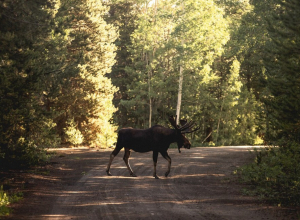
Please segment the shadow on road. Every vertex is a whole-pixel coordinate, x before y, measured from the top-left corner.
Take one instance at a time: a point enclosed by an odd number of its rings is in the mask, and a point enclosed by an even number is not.
[[[283,210],[259,204],[257,199],[241,195],[241,187],[232,172],[242,165],[252,160],[254,155],[249,154],[249,147],[216,147],[212,148],[194,148],[182,151],[180,155],[176,149],[170,149],[169,154],[172,159],[172,166],[170,175],[167,179],[163,176],[167,168],[167,161],[160,156],[158,160],[157,172],[161,179],[157,180],[152,177],[153,170],[152,153],[132,153],[130,161],[132,168],[138,177],[130,177],[122,157],[122,151],[114,160],[111,169],[113,176],[106,176],[105,169],[109,158],[110,150],[100,151],[85,149],[70,149],[58,151],[48,168],[51,172],[49,176],[33,175],[28,177],[34,180],[26,190],[25,199],[15,207],[17,212],[6,219],[47,219],[51,220],[76,219],[187,219],[209,219],[213,220],[228,219],[283,219]]]

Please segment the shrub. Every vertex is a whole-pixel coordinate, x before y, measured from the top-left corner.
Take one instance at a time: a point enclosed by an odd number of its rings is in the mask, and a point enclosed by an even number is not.
[[[77,145],[82,143],[83,141],[83,136],[80,131],[79,131],[77,127],[78,127],[77,123],[73,120],[75,119],[70,119],[72,120],[68,120],[68,127],[64,129],[66,138],[66,141],[72,144]]]
[[[272,147],[256,152],[256,158],[254,163],[241,167],[238,172],[242,181],[251,185],[255,194],[260,196],[263,198],[280,205],[287,205],[300,206],[300,143],[290,143],[280,147]]]
[[[16,202],[23,198],[23,197],[22,193],[18,193],[10,195],[6,195],[8,194],[4,192],[3,187],[2,185],[0,188],[0,216],[4,216],[9,215],[10,211],[11,211],[10,208],[6,207],[11,203]]]

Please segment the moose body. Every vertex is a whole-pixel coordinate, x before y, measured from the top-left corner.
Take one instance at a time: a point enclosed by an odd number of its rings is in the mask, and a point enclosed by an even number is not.
[[[118,136],[118,140],[117,145],[121,145],[119,147],[129,148],[137,152],[162,151],[167,151],[170,144],[176,141],[176,135],[174,130],[158,125],[156,125],[148,129],[142,129],[124,128],[119,131]]]
[[[174,129],[167,128],[160,125],[156,125],[148,129],[141,129],[125,128],[121,129],[118,133],[118,137],[116,146],[112,153],[111,153],[109,162],[106,171],[108,175],[111,175],[110,171],[110,167],[112,162],[114,158],[120,151],[123,147],[125,149],[125,153],[123,159],[129,171],[131,176],[136,176],[133,172],[130,166],[129,161],[130,151],[141,152],[141,153],[146,152],[153,151],[154,172],[153,175],[157,180],[158,178],[156,172],[157,158],[159,152],[168,162],[168,169],[165,174],[166,178],[170,172],[171,164],[171,159],[168,154],[167,151],[171,143],[177,142],[179,153],[182,146],[189,149],[191,145],[190,141],[185,137],[184,133],[190,133],[195,131],[184,131],[189,129],[194,125],[191,122],[186,124],[181,127],[177,126],[174,118],[171,116],[169,120],[174,128]]]

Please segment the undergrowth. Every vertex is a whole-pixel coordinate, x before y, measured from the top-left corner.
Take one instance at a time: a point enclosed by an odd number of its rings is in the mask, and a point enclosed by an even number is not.
[[[237,171],[243,183],[249,184],[250,188],[246,190],[250,194],[257,195],[266,200],[279,206],[300,206],[300,143],[289,143],[288,145],[277,147],[271,147],[261,150],[256,150],[256,157],[254,163],[244,166],[238,169]]]
[[[23,194],[21,193],[16,193],[9,195],[3,190],[3,186],[1,186],[0,189],[0,217],[3,216],[10,215],[8,214],[12,211],[11,210],[8,206],[10,204],[18,201],[23,198]]]

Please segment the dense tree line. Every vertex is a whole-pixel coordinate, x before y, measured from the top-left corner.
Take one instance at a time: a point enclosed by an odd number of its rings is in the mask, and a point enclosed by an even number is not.
[[[272,145],[279,146],[274,148],[268,148],[260,152],[258,152],[255,163],[245,166],[239,170],[243,180],[255,186],[253,189],[256,194],[269,200],[274,204],[300,206],[300,167],[299,163],[300,159],[299,103],[300,55],[300,17],[298,16],[300,12],[300,2],[296,0],[274,0],[269,3],[270,5],[263,5],[263,9],[267,7],[271,9],[263,23],[267,28],[266,32],[268,39],[260,53],[264,54],[262,65],[263,66],[261,84],[265,87],[256,91],[260,91],[260,99],[264,105],[263,111],[265,119],[267,140],[271,141]],[[262,6],[260,1],[257,6]]]
[[[201,124],[202,129],[194,139],[202,142],[207,137],[206,141],[212,144],[251,144],[260,143],[257,134],[266,128],[263,122],[260,127],[254,122],[260,118],[258,114],[260,106],[254,92],[252,78],[243,76],[242,71],[245,51],[239,50],[244,46],[243,38],[239,32],[244,26],[243,19],[248,13],[252,13],[253,9],[248,1],[170,1],[142,1],[137,8],[137,2],[132,1],[132,18],[126,13],[118,27],[128,31],[123,33],[123,38],[120,37],[118,43],[122,46],[121,50],[126,51],[126,55],[117,53],[118,68],[113,68],[112,80],[120,89],[114,99],[118,108],[114,118],[119,125],[146,128],[154,124],[164,124],[168,115],[176,114],[184,118],[192,119]],[[118,1],[118,5],[126,3],[130,5],[130,1]],[[116,5],[113,1],[110,9],[115,11]],[[124,28],[131,24],[130,31]]]
[[[54,147],[62,143],[98,145],[105,146],[112,143],[115,127],[109,121],[115,109],[112,103],[113,94],[117,90],[106,76],[114,63],[116,47],[113,43],[118,35],[113,25],[107,24],[104,19],[108,12],[108,8],[98,1],[89,0],[85,1],[54,1],[50,0],[38,1],[19,1],[0,1],[0,48],[0,85],[0,116],[0,148],[1,167],[11,165],[17,166],[35,163],[40,160],[44,147]]]
[[[294,46],[295,39],[291,38],[291,34],[284,25],[282,14],[286,9],[275,1],[262,2],[254,0],[250,1],[193,1],[167,0],[157,1],[111,1],[109,5],[113,13],[108,22],[115,24],[120,29],[120,36],[115,43],[120,46],[116,55],[117,64],[113,69],[111,76],[113,82],[119,89],[114,98],[114,103],[118,109],[114,116],[114,121],[120,126],[130,126],[146,128],[154,124],[164,124],[168,115],[177,113],[182,117],[196,120],[202,127],[202,131],[198,133],[195,139],[201,141],[207,137],[206,141],[217,145],[244,144],[273,143],[281,137],[282,131],[299,139],[299,132],[293,127],[293,132],[283,125],[284,117],[289,124],[294,117],[294,126],[297,126],[297,92],[292,92],[291,88],[297,89],[297,73],[290,80],[294,85],[286,84],[282,86],[289,75],[284,70],[280,71],[278,66],[286,66],[288,61],[278,62],[278,56],[288,58]],[[274,97],[281,90],[286,98],[281,99],[291,104],[276,103]],[[288,18],[284,18],[287,24],[297,30],[297,25]],[[290,76],[297,71],[297,61],[290,72]],[[180,112],[178,112],[178,96],[182,96]],[[295,8],[285,16],[298,13]],[[275,72],[281,76],[282,80],[274,76]],[[126,10],[122,11],[123,6]]]

